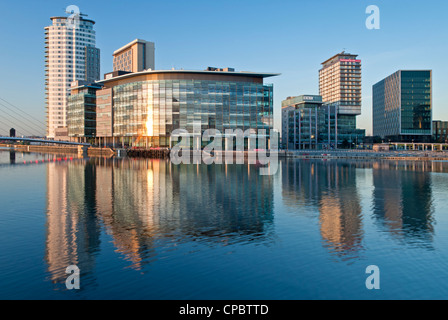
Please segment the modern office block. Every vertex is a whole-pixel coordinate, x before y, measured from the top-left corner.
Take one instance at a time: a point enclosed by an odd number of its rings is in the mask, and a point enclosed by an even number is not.
[[[377,83],[373,87],[372,107],[373,113],[373,135],[378,136],[396,142],[430,142],[432,134],[432,70],[400,70]]]
[[[93,47],[87,47],[86,45],[85,50],[85,75],[84,80],[91,83],[101,78],[100,73],[100,49]]]
[[[290,150],[303,149],[317,149],[318,145],[319,113],[320,108],[322,105],[322,96],[305,95],[295,97],[288,97],[286,100],[282,101],[282,143],[285,148]]]
[[[106,78],[95,83],[104,86],[100,89],[91,87],[78,89],[72,93],[79,96],[71,98],[70,103],[74,105],[83,99],[80,94],[96,94],[96,137],[101,144],[111,144],[115,146],[169,146],[171,134],[175,129],[185,129],[191,134],[208,129],[218,129],[224,136],[226,129],[240,130],[254,129],[256,134],[261,129],[265,129],[268,136],[273,128],[273,85],[263,83],[263,79],[277,74],[210,70],[200,71],[176,70],[149,70],[135,73],[127,73]]]
[[[96,137],[96,91],[102,87],[95,84],[90,84],[85,81],[77,81],[72,84],[71,94],[68,98],[67,117],[67,122],[68,136],[71,138],[81,138],[77,141],[86,141],[86,138],[92,138]]]
[[[70,86],[73,81],[80,80],[84,80],[90,82],[100,79],[100,54],[99,49],[95,48],[95,31],[93,30],[94,20],[84,19],[85,15],[80,15],[77,24],[70,23],[67,17],[51,17],[52,25],[45,27],[45,82],[47,137],[52,138],[56,138],[56,129],[61,128],[66,128],[67,108],[67,97],[70,92]]]
[[[363,143],[365,136],[365,129],[360,129],[356,128],[356,117],[352,115],[341,114],[339,110],[339,105],[336,103],[332,103],[328,104],[323,104],[321,114],[319,143],[322,145],[323,149],[353,148]]]
[[[289,150],[316,149],[326,150],[340,148],[352,148],[363,142],[365,135],[365,130],[361,129],[356,129],[356,125],[354,117],[339,113],[339,105],[335,103],[331,103],[323,104],[321,96],[305,95],[294,97],[289,97],[282,102],[282,141],[283,147]]]
[[[155,69],[155,43],[139,39],[137,39],[116,50],[113,54],[113,71],[119,71],[138,72],[150,69],[153,70]]]
[[[112,106],[113,106],[112,88],[105,89],[96,91],[96,116],[97,124],[96,130],[97,137],[103,138],[102,144],[109,144],[109,145],[113,143],[113,110]]]

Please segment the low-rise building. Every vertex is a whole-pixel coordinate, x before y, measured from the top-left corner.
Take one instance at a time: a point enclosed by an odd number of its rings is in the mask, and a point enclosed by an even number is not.
[[[96,91],[102,87],[97,84],[90,84],[85,81],[76,81],[72,83],[70,96],[68,96],[67,119],[67,129],[69,138],[74,138],[78,141],[86,141],[90,138],[96,138]]]
[[[317,149],[318,145],[319,111],[322,105],[322,96],[305,95],[294,97],[288,97],[286,100],[282,101],[282,143],[284,148],[293,150],[300,149]]]
[[[283,148],[290,150],[315,149],[324,149],[353,148],[362,143],[365,136],[365,129],[356,129],[356,118],[339,113],[339,103],[322,103],[322,96],[312,95],[304,95],[295,97],[289,97],[282,102],[282,142]]]
[[[443,121],[437,120],[439,121],[433,121],[433,127],[432,125],[433,131],[433,140],[434,142],[443,143],[448,143],[448,121]]]

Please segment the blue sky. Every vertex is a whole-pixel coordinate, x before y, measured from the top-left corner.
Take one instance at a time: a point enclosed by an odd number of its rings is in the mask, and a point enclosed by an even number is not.
[[[280,126],[280,102],[288,96],[304,94],[318,94],[318,72],[321,62],[344,49],[348,52],[358,54],[362,62],[363,99],[362,115],[358,117],[358,127],[367,129],[367,134],[371,134],[371,99],[372,85],[392,73],[400,69],[433,69],[433,110],[434,119],[448,120],[447,100],[448,96],[448,67],[445,61],[448,50],[448,26],[446,22],[448,11],[448,2],[440,0],[425,1],[407,0],[315,0],[311,1],[219,0],[198,1],[194,0],[136,1],[86,1],[72,0],[67,1],[1,1],[0,8],[2,15],[0,22],[0,97],[25,110],[43,121],[45,116],[44,85],[44,27],[50,24],[50,16],[63,15],[67,5],[76,5],[91,19],[96,20],[97,45],[101,50],[101,74],[112,71],[112,51],[137,38],[156,42],[156,69],[182,68],[203,70],[208,66],[233,67],[240,71],[274,72],[283,74],[275,78],[268,78],[266,82],[274,83],[274,91],[276,127]],[[379,6],[381,17],[381,30],[368,30],[365,26],[367,5]],[[0,119],[7,121],[4,116],[0,106]],[[0,134],[5,133],[4,127],[0,122]]]

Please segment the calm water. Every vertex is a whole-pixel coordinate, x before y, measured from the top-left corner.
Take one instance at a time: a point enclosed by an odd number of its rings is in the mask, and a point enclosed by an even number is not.
[[[49,155],[22,154],[0,151],[0,299],[338,299],[448,299],[448,163],[293,160],[282,161],[276,176],[259,176],[257,166],[241,165],[173,165],[166,161],[121,159],[66,159]],[[66,267],[73,264],[81,268],[81,291],[65,289]],[[369,291],[365,288],[366,266],[378,265],[381,272],[381,289]]]

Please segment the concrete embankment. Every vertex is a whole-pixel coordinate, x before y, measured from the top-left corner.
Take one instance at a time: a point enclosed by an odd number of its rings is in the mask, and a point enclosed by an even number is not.
[[[278,155],[287,158],[310,159],[349,159],[372,160],[396,160],[419,161],[448,161],[448,152],[432,151],[399,151],[377,152],[366,150],[349,150],[345,151],[339,150],[333,151],[280,151]]]
[[[77,154],[78,152],[78,147],[76,146],[49,146],[29,145],[5,145],[8,147],[12,148],[17,151],[26,152],[47,153],[68,154]]]
[[[267,157],[278,156],[278,158],[315,159],[348,159],[371,160],[396,160],[419,161],[448,161],[448,151],[407,151],[401,150],[385,151],[381,152],[369,150],[309,150],[293,151],[281,150],[274,153],[267,151]],[[27,145],[0,144],[0,147],[10,148],[20,152],[29,152],[77,155],[81,157],[103,157],[122,156],[165,159],[170,158],[170,150],[166,148],[154,149],[119,149],[86,147],[82,146],[63,146]],[[258,158],[260,156],[259,152],[250,152],[244,151],[242,154],[245,158],[252,154]],[[231,151],[229,157],[237,157],[241,152]],[[221,151],[220,154],[223,158],[228,156],[226,151]],[[218,155],[218,151],[214,151],[210,156]],[[190,150],[190,157],[194,153]],[[202,157],[204,151],[200,151]]]
[[[113,149],[109,148],[96,148],[90,147],[92,148],[88,148],[88,154],[89,156],[110,157],[114,156],[116,153]]]
[[[128,157],[140,157],[147,158],[164,159],[168,159],[170,156],[170,150],[165,148],[161,149],[130,149],[126,151]]]
[[[368,150],[353,150],[311,151],[289,151],[282,150],[275,152],[270,152],[264,153],[243,151],[244,152],[230,151],[225,151],[208,153],[207,156],[221,156],[222,159],[227,158],[236,158],[240,156],[246,159],[251,156],[258,158],[262,155],[271,158],[275,157],[282,158],[313,159],[347,159],[370,160],[396,160],[419,161],[448,161],[448,152],[440,152],[430,151],[426,152],[410,151],[397,151],[379,152]],[[170,158],[170,152],[168,149],[156,150],[149,150],[129,149],[126,154],[130,157],[159,158]],[[198,158],[205,156],[204,151],[200,151]],[[194,153],[191,149],[188,155],[192,158],[194,157]],[[182,157],[182,153],[176,156]]]
[[[17,151],[26,152],[44,153],[65,154],[79,154],[83,152],[87,152],[87,156],[96,156],[109,157],[114,156],[115,152],[110,148],[93,148],[95,147],[84,148],[77,146],[51,146],[29,145],[9,145],[3,144],[2,147],[11,148]]]

